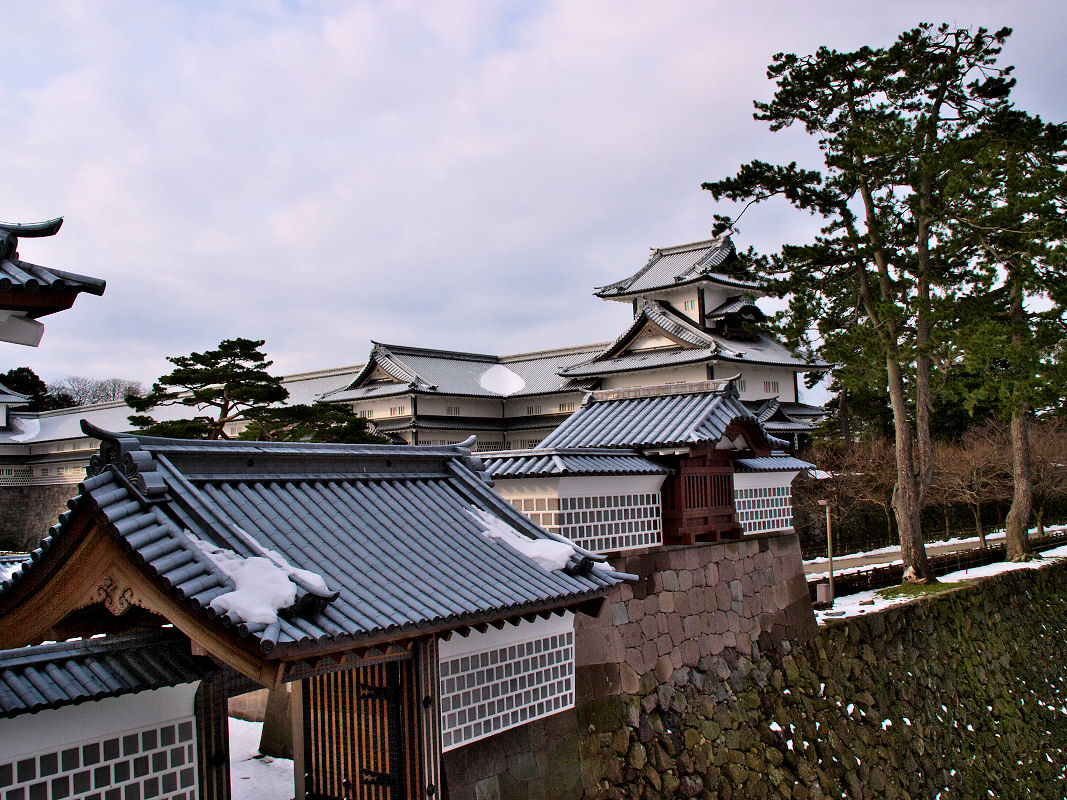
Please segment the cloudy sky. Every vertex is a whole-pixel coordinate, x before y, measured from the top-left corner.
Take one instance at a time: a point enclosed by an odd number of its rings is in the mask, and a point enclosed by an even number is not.
[[[279,372],[287,373],[360,363],[371,340],[503,354],[612,339],[630,319],[628,307],[595,299],[591,290],[636,271],[652,248],[706,237],[716,207],[700,182],[726,176],[749,159],[805,160],[813,151],[801,132],[770,133],[752,118],[752,100],[771,96],[764,69],[775,52],[885,44],[921,20],[1016,29],[1002,59],[1017,66],[1017,104],[1054,121],[1067,118],[1061,0],[1021,2],[745,2],[693,1],[421,2],[40,2],[8,9],[0,58],[0,105],[4,110],[0,220],[29,221],[65,216],[59,236],[20,244],[28,261],[107,279],[104,297],[81,296],[73,310],[49,318],[38,349],[0,343],[0,371],[27,364],[49,381],[71,374],[151,380],[169,369],[163,357],[205,349],[228,337],[263,338]],[[808,231],[810,221],[779,208],[747,214],[737,243],[771,249]]]

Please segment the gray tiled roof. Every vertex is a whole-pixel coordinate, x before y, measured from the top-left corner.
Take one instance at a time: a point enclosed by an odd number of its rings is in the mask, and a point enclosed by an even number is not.
[[[0,715],[10,718],[27,713],[197,681],[218,671],[218,667],[209,659],[191,655],[188,638],[174,629],[165,629],[0,651]]]
[[[43,267],[18,259],[2,259],[0,263],[0,291],[20,290],[26,292],[71,290],[96,295],[102,295],[106,285],[104,280],[77,274],[57,269]]]
[[[69,306],[71,293],[85,292],[96,295],[102,295],[106,285],[104,280],[57,269],[43,267],[20,259],[17,251],[19,239],[47,237],[57,233],[63,222],[62,217],[38,223],[0,223],[0,292],[9,293],[8,298],[12,304],[5,307],[25,307],[30,317],[42,316]],[[39,293],[45,297],[50,293],[62,293],[67,299],[58,305],[36,302],[28,302],[23,306],[21,298]]]
[[[741,340],[734,340],[703,329],[662,301],[652,300],[641,305],[633,323],[610,345],[589,359],[560,371],[563,376],[574,378],[589,378],[616,373],[694,363],[712,360],[773,365],[793,368],[816,369],[826,367],[822,362],[808,363],[774,340],[761,334]],[[680,343],[677,347],[660,348],[626,352],[616,355],[627,341],[648,323],[658,327]]]
[[[0,403],[10,406],[18,406],[27,404],[30,398],[28,396],[15,392],[0,382]]]
[[[678,347],[658,349],[626,353],[618,357],[584,363],[565,370],[565,375],[576,378],[599,376],[623,372],[703,362],[720,358],[722,352],[716,347],[686,349]]]
[[[528,538],[562,539],[539,528],[496,495],[478,471],[484,467],[462,446],[431,447],[174,440],[86,431],[102,440],[101,453],[89,471],[102,470],[82,483],[71,514],[97,508],[126,549],[143,561],[146,571],[193,611],[250,637],[263,653],[296,654],[328,642],[376,643],[554,608],[575,606],[596,598],[621,578],[615,573],[589,567],[603,558],[577,550],[567,570],[550,571],[486,534],[473,509],[482,510]],[[320,574],[332,592],[318,593],[304,589],[293,612],[267,627],[216,616],[210,601],[233,588],[231,580],[192,543],[189,534],[245,557],[261,555],[260,548],[277,551],[293,566]],[[48,556],[53,544],[73,532],[68,513],[33,555],[33,562],[10,579],[17,582]]]
[[[606,448],[533,448],[524,450],[498,451],[478,454],[485,463],[490,476],[497,479],[558,475],[667,475],[671,470],[645,458],[635,451],[630,451]]]
[[[498,356],[374,343],[370,357],[362,372],[344,388],[327,396],[330,401],[350,401],[417,391],[456,395],[494,397],[503,396],[482,386],[481,379],[492,367],[503,366],[522,379],[523,387],[509,396],[520,396],[583,389],[584,385],[558,373],[563,369],[586,359],[603,347],[599,344],[509,356]],[[399,383],[364,383],[376,368],[381,368]]]
[[[767,471],[787,471],[813,469],[815,465],[792,456],[784,454],[773,454],[769,456],[737,459],[733,462],[738,471],[762,472]]]
[[[653,448],[690,445],[697,442],[719,440],[731,422],[745,421],[763,430],[761,423],[738,398],[736,391],[729,382],[711,381],[705,383],[612,392],[593,392],[578,410],[541,443],[544,448],[604,447]],[[788,446],[786,442],[767,436],[771,445],[777,447]]]
[[[645,292],[665,289],[702,280],[707,280],[726,286],[758,291],[757,284],[732,278],[716,270],[724,264],[734,259],[736,252],[730,236],[722,236],[717,238],[680,246],[657,249],[653,251],[647,264],[628,278],[597,289],[596,295],[603,298],[623,297]]]
[[[747,310],[754,310],[756,318],[762,318],[765,316],[750,296],[744,295],[727,298],[727,300],[715,308],[707,312],[705,316],[708,320],[720,319],[727,316],[735,314],[739,314]]]

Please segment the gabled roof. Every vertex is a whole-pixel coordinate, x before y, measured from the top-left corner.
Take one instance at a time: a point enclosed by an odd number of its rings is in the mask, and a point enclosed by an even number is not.
[[[601,348],[599,344],[505,356],[500,356],[375,343],[364,368],[345,388],[327,395],[326,400],[345,401],[390,396],[411,392],[490,397],[508,397],[584,389],[584,384],[559,376],[561,370],[588,357]],[[390,376],[392,381],[376,383],[370,380],[379,369]]]
[[[809,432],[812,428],[812,417],[797,419],[789,415],[778,398],[774,397],[759,401],[747,401],[746,404],[759,419],[761,424],[769,431],[780,433],[798,432]],[[806,404],[791,403],[790,406],[802,406]]]
[[[97,518],[148,578],[198,623],[238,632],[246,648],[274,658],[293,658],[304,653],[408,639],[412,636],[584,604],[599,597],[621,577],[608,569],[590,568],[602,558],[576,548],[565,570],[550,570],[485,533],[487,518],[529,540],[567,541],[536,526],[492,491],[479,463],[463,446],[433,447],[174,440],[142,436],[119,436],[90,428],[85,431],[103,442],[71,507],[25,567],[0,588],[0,610],[7,594],[40,569],[45,576],[63,569],[51,556],[68,537],[88,534],[78,519]],[[243,559],[277,554],[288,567],[310,571],[325,580],[326,589],[293,578],[299,590],[296,603],[270,625],[251,623],[212,608],[212,601],[235,588],[232,580],[204,550],[204,546],[223,548]],[[69,541],[57,551],[69,552]]]
[[[0,403],[11,407],[24,405],[28,404],[30,400],[29,396],[16,392],[8,388],[4,384],[0,383]]]
[[[705,318],[709,321],[717,320],[736,315],[749,314],[756,319],[764,319],[765,315],[759,308],[751,297],[746,295],[737,295],[729,298],[714,309],[706,313]]]
[[[728,234],[720,237],[689,244],[653,250],[647,264],[628,278],[597,289],[594,294],[605,299],[623,299],[637,294],[657,291],[702,281],[708,281],[725,286],[744,289],[750,291],[760,291],[757,284],[732,278],[717,269],[737,259],[735,247]]]
[[[479,453],[486,466],[489,474],[493,479],[578,475],[665,475],[670,473],[669,469],[647,459],[635,451],[606,448],[540,448]]]
[[[43,267],[21,260],[18,256],[17,247],[19,238],[36,238],[54,235],[62,225],[62,217],[40,223],[0,223],[0,309],[23,311],[30,319],[43,316],[71,307],[78,292],[101,295],[106,285],[104,280],[57,269]]]
[[[701,442],[719,442],[733,422],[745,423],[761,434],[767,448],[788,446],[787,442],[767,436],[760,422],[739,399],[732,380],[590,393],[581,407],[541,443],[542,448],[609,447],[639,448],[643,450],[691,445]]]
[[[824,362],[808,363],[771,338],[758,333],[742,341],[728,338],[714,332],[704,329],[663,301],[652,299],[640,304],[632,324],[613,342],[591,358],[561,370],[561,376],[572,378],[592,378],[605,375],[715,360],[781,366],[801,371],[825,368]],[[675,342],[676,346],[632,351],[626,349],[641,332],[650,328],[657,331]]]
[[[198,681],[217,672],[219,668],[210,658],[191,655],[189,639],[174,629],[164,629],[0,651],[0,715],[10,718],[22,714]]]

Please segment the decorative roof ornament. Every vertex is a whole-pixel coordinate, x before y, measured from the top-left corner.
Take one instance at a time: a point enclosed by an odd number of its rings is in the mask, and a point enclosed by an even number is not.
[[[37,346],[43,335],[44,327],[37,318],[70,308],[80,292],[103,295],[106,284],[103,280],[56,269],[43,267],[20,260],[17,241],[21,238],[38,238],[51,236],[57,233],[63,222],[62,217],[35,223],[0,223],[0,340],[30,346]]]

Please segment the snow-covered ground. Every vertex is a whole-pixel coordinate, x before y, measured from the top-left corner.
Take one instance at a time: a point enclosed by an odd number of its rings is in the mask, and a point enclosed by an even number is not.
[[[231,782],[232,800],[291,800],[294,796],[294,769],[292,760],[259,756],[258,748],[262,731],[262,723],[246,721],[230,717],[229,723]]]
[[[900,550],[899,544],[861,552],[835,556],[838,563],[851,559],[894,554],[899,554]],[[834,573],[836,577],[869,570],[879,567],[903,564],[902,560],[899,558],[875,564],[863,564],[843,568],[835,567]],[[956,537],[940,541],[927,543],[927,547],[938,547],[954,545],[977,544],[980,539],[976,536],[971,537]],[[997,543],[1005,538],[1004,530],[997,530],[985,535],[988,543]],[[828,578],[828,571],[815,573],[807,572],[805,578],[810,581],[824,580]],[[1067,532],[1067,526],[1045,526],[1046,535]],[[826,564],[828,560],[825,556],[804,560],[804,566]],[[1030,536],[1037,536],[1037,527],[1030,529]]]
[[[911,597],[883,598],[879,593],[885,590],[873,590],[836,598],[832,607],[816,612],[817,621],[821,624],[845,617],[857,616],[911,601]],[[938,578],[939,582],[948,583],[959,582],[977,579],[1019,569],[1037,569],[1059,560],[1067,559],[1067,544],[1044,552],[1042,559],[1026,562],[1000,562],[950,573]]]

